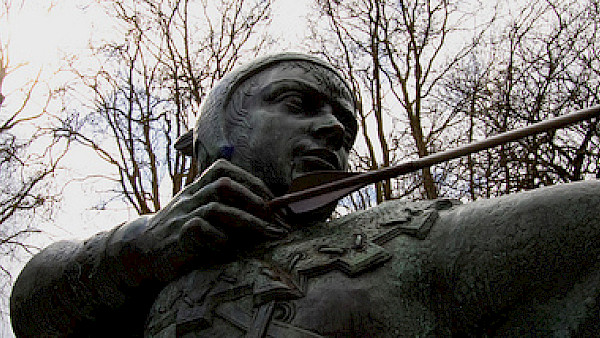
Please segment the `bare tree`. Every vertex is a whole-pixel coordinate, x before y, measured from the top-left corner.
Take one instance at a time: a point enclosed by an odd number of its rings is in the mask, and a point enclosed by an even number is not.
[[[460,117],[454,111],[440,110],[432,95],[442,79],[480,42],[482,34],[493,17],[471,28],[471,34],[464,35],[465,24],[477,14],[474,9],[465,10],[467,4],[459,1],[388,1],[372,0],[340,1],[318,0],[317,4],[321,14],[320,18],[325,18],[328,28],[324,29],[322,22],[313,21],[311,39],[319,46],[314,49],[340,68],[353,83],[354,90],[359,99],[359,120],[362,130],[362,145],[366,150],[366,154],[357,154],[356,170],[372,170],[380,166],[387,167],[412,156],[424,157],[453,143],[449,129],[460,121]],[[420,175],[384,182],[376,187],[377,201],[405,196],[435,198],[439,195],[436,179],[428,167]]]
[[[241,60],[256,56],[269,41],[262,29],[269,21],[270,1],[207,1],[175,0],[169,1],[145,0],[141,1],[122,1],[109,4],[107,10],[115,17],[122,32],[122,40],[93,47],[101,65],[101,69],[92,73],[79,70],[79,66],[74,66],[73,71],[92,94],[93,102],[85,102],[87,112],[65,118],[61,133],[95,150],[97,154],[115,168],[117,175],[108,177],[118,185],[117,190],[139,214],[153,213],[159,209],[161,200],[159,186],[164,172],[169,176],[173,195],[196,176],[195,162],[174,149],[175,141],[193,127],[198,109],[209,89]]]
[[[22,88],[12,89],[8,93],[3,91],[3,85],[8,78],[23,76],[18,72],[28,64],[13,64],[10,59],[10,41],[3,35],[0,39],[0,179],[2,183],[0,187],[0,255],[4,258],[0,262],[0,289],[4,295],[12,280],[9,266],[10,261],[21,256],[23,252],[31,254],[35,248],[28,239],[29,234],[41,232],[36,223],[41,215],[49,215],[52,206],[57,197],[51,188],[52,179],[60,160],[64,155],[65,149],[60,150],[55,147],[57,141],[47,129],[41,126],[48,100],[41,108],[33,107],[32,98],[40,86],[39,71],[34,79],[22,81]],[[10,2],[4,1],[0,10],[0,20],[8,20],[9,11],[20,9],[12,7]]]
[[[598,34],[600,26],[598,1],[540,1],[530,2],[507,20],[507,26],[496,36],[492,36],[488,51],[479,50],[472,55],[480,67],[473,67],[473,63],[460,65],[451,77],[446,79],[444,87],[451,95],[443,95],[443,100],[471,117],[474,131],[481,137],[512,129],[599,103],[599,76]],[[550,184],[580,180],[589,177],[599,177],[599,145],[597,120],[566,129],[552,132],[471,156],[466,167],[462,164],[457,166],[456,172],[461,185],[469,187],[471,199],[500,195]]]

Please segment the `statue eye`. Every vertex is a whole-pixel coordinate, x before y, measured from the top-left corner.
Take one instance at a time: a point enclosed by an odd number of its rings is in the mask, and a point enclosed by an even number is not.
[[[291,112],[298,113],[304,112],[305,108],[305,101],[303,96],[299,93],[289,92],[282,95],[278,98],[278,101],[283,103]]]

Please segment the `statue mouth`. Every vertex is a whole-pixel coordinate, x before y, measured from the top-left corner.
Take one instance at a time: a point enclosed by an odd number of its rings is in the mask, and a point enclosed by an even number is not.
[[[340,162],[338,156],[333,152],[327,149],[323,148],[317,148],[304,151],[295,157],[295,162],[301,166],[305,172],[323,170],[341,170]]]

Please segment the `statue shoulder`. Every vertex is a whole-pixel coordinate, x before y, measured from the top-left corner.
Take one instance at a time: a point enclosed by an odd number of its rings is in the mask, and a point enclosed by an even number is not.
[[[354,232],[362,232],[369,238],[377,242],[382,243],[386,241],[385,238],[390,236],[389,231],[407,234],[422,238],[426,235],[429,229],[437,219],[440,211],[449,210],[463,204],[459,201],[454,199],[440,198],[441,199],[419,201],[391,200],[369,209],[355,212],[333,220],[329,224],[329,228],[344,228]]]

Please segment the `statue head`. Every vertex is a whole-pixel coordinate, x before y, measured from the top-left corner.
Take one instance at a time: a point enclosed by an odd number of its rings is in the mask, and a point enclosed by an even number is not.
[[[357,126],[355,118],[355,99],[348,84],[337,70],[322,60],[303,54],[285,53],[259,59],[235,70],[224,77],[210,92],[202,105],[199,118],[193,133],[193,152],[201,172],[219,158],[224,158],[258,176],[271,188],[276,195],[285,193],[292,179],[305,173],[316,170],[347,170],[347,156],[356,136]]]

